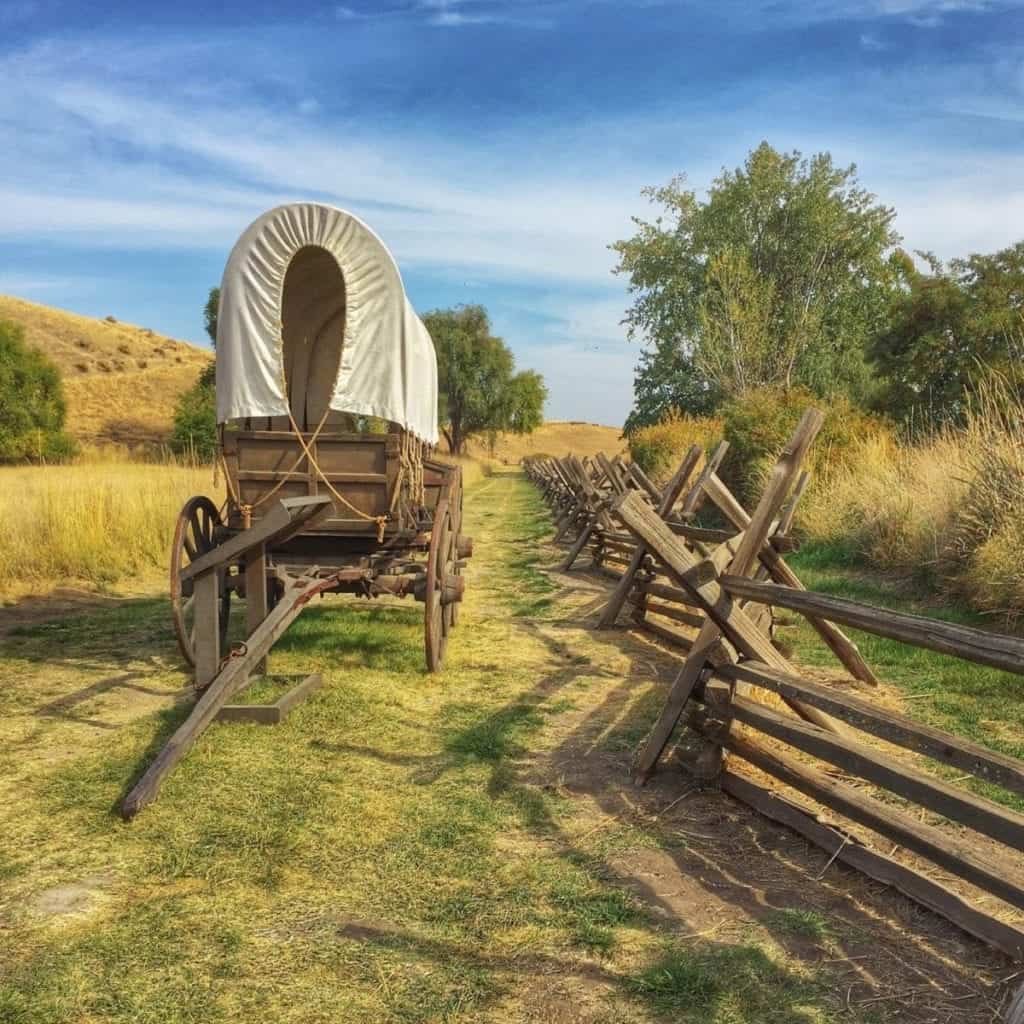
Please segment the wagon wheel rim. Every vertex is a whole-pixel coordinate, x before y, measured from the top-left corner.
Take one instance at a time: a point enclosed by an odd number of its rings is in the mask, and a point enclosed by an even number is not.
[[[190,583],[182,583],[181,572],[193,561],[217,545],[216,531],[223,524],[218,511],[212,500],[204,496],[196,496],[187,501],[178,517],[172,542],[170,568],[170,592],[173,626],[179,649],[185,661],[191,666],[195,666],[195,625],[193,609],[194,597]],[[225,585],[226,581],[222,576],[220,583],[220,598],[219,619],[221,646],[225,643],[230,612],[230,592]]]
[[[453,517],[452,542],[453,546],[457,544],[458,538],[462,533],[463,511],[463,491],[461,469],[459,467],[455,490],[455,498],[454,505],[455,513]],[[454,602],[446,606],[448,628],[452,629],[458,624],[460,607],[461,602]],[[462,575],[462,570],[458,563],[457,551],[455,550],[453,560],[456,564],[452,571],[457,575]]]
[[[451,541],[451,518],[447,497],[443,497],[436,508],[427,561],[425,605],[425,643],[427,667],[430,672],[438,671],[443,663],[447,640],[446,618],[441,599],[441,590],[444,578],[450,567]]]

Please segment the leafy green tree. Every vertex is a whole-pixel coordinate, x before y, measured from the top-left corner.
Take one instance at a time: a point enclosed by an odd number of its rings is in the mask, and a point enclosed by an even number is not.
[[[220,293],[220,287],[212,287],[209,291],[208,297],[203,312],[205,329],[214,347],[216,346]]]
[[[462,454],[466,441],[473,436],[507,430],[519,433],[531,433],[541,422],[547,390],[542,377],[534,371],[514,372],[514,356],[502,339],[492,336],[490,322],[485,309],[477,304],[427,312],[423,320],[433,340],[438,361],[439,418],[450,452]]]
[[[73,456],[78,448],[72,438],[64,432],[66,405],[62,383],[58,369],[44,354],[26,343],[23,328],[12,321],[0,321],[0,461],[60,461]]]
[[[904,276],[905,286],[892,300],[888,326],[876,335],[869,353],[885,386],[878,404],[896,418],[926,426],[963,420],[979,387],[994,372],[1010,385],[1010,393],[1024,391],[1024,378],[1020,369],[1024,355],[1024,241],[988,256],[976,254],[944,264],[928,252],[918,254],[929,266],[928,272],[918,272],[908,260]]]
[[[899,268],[892,261],[898,237],[891,227],[895,211],[881,205],[858,182],[855,167],[837,168],[827,152],[805,159],[797,152],[783,154],[764,142],[749,154],[743,167],[722,173],[712,184],[706,200],[699,200],[680,177],[643,193],[662,210],[652,223],[635,218],[636,234],[611,246],[619,258],[617,272],[628,276],[633,303],[625,318],[629,336],[646,338],[654,355],[641,362],[636,381],[637,412],[645,419],[674,388],[673,379],[683,366],[696,396],[727,397],[753,387],[805,386],[820,396],[840,391],[859,398],[870,386],[865,346],[883,322]]]
[[[201,461],[213,461],[217,452],[216,397],[215,392],[215,362],[210,362],[201,372],[196,384],[181,395],[176,405],[170,442],[171,449],[179,454],[186,455]]]
[[[170,443],[171,450],[204,461],[214,460],[217,452],[216,398],[215,389],[215,362],[210,362],[201,372],[195,385],[180,396],[176,404]],[[215,347],[216,341],[220,293],[219,287],[213,287],[209,291],[203,311],[205,329]]]
[[[624,425],[623,432],[628,437],[634,436],[638,430],[658,424],[682,409],[694,416],[710,415],[719,403],[719,390],[701,374],[694,364],[692,355],[672,341],[655,344],[641,352],[634,379],[634,405]]]

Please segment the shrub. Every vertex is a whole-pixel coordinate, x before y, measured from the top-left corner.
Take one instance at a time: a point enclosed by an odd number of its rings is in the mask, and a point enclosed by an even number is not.
[[[195,385],[181,395],[176,406],[170,444],[171,449],[177,454],[203,461],[213,461],[217,452],[216,400],[215,391],[215,363],[211,362],[201,372]]]
[[[12,322],[0,320],[0,461],[63,461],[75,455],[76,444],[64,431],[66,405],[59,371],[42,353],[26,344],[22,327]]]
[[[628,438],[630,458],[658,483],[662,483],[670,477],[689,448],[696,443],[707,449],[722,439],[723,422],[715,417],[693,417],[680,413],[673,413],[657,424],[637,429]]]
[[[964,427],[949,426],[916,444],[897,445],[892,437],[872,436],[854,445],[844,463],[823,476],[805,497],[798,512],[799,532],[813,542],[844,547],[855,557],[881,569],[900,573],[966,598],[975,608],[1014,619],[1024,612],[1024,528],[1018,511],[1024,504],[1024,407],[1006,402],[1003,395],[971,412]]]
[[[847,462],[862,443],[870,439],[892,436],[886,422],[857,409],[844,397],[836,396],[824,402],[803,388],[785,389],[752,389],[730,399],[721,408],[723,436],[730,446],[721,471],[746,502],[754,504],[759,496],[765,474],[774,462],[808,408],[814,406],[825,414],[825,422],[804,465],[817,477],[830,473]]]

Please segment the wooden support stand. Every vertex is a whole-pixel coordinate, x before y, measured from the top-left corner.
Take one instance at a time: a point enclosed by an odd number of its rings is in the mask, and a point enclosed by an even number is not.
[[[322,673],[313,673],[273,703],[268,705],[229,704],[221,707],[214,719],[219,722],[245,722],[264,725],[277,725],[284,721],[293,709],[322,687],[323,683]]]
[[[289,578],[283,595],[273,610],[266,614],[266,591],[256,590],[256,601],[248,624],[251,631],[241,655],[221,660],[218,614],[218,573],[238,558],[246,560],[247,574],[255,577],[258,568],[264,568],[266,548],[311,527],[329,515],[333,507],[330,497],[313,496],[280,501],[257,525],[198,557],[181,575],[194,580],[196,619],[196,682],[203,692],[187,719],[179,727],[121,804],[122,817],[130,819],[157,796],[164,780],[187,753],[196,740],[216,718],[229,699],[248,685],[250,674],[265,665],[268,651],[313,596],[333,586],[333,578],[318,579],[313,571],[307,576]]]

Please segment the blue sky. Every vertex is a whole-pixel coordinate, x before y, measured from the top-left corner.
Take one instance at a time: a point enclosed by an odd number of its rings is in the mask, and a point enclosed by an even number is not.
[[[896,210],[906,245],[948,255],[995,249],[1024,237],[1024,0],[722,0],[712,3],[647,0],[350,0],[343,4],[241,2],[148,4],[0,0],[0,291],[96,316],[110,315],[202,343],[201,307],[236,237],[255,215],[280,202],[313,197],[343,205],[366,219],[395,251],[413,302],[421,310],[462,302],[483,302],[522,365],[538,368],[550,383],[549,416],[621,424],[629,408],[637,350],[618,325],[629,299],[606,246],[630,231],[630,216],[648,214],[639,190],[683,171],[698,191],[764,138],[780,149],[831,150],[838,162],[857,162],[863,183]]]

